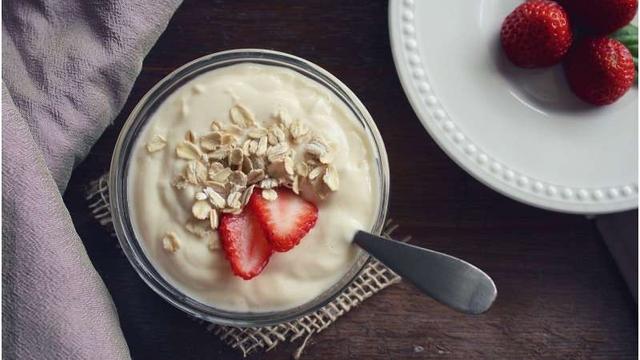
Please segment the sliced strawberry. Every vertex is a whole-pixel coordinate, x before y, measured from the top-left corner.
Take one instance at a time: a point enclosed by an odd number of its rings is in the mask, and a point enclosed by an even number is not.
[[[234,274],[248,280],[260,274],[268,262],[273,250],[254,214],[246,209],[241,213],[236,215],[228,214],[224,214],[221,219],[219,229],[219,233],[221,237],[221,243]]]
[[[299,244],[300,240],[314,227],[318,216],[318,209],[314,204],[305,200],[288,189],[284,188],[276,189],[278,196],[276,200],[269,201],[263,198],[260,190],[254,192],[250,200],[249,206],[256,216],[263,228],[267,237],[275,251],[284,252],[289,250]]]

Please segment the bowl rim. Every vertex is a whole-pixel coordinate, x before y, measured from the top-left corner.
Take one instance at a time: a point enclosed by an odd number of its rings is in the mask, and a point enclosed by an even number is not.
[[[320,66],[298,57],[278,51],[261,49],[233,49],[209,54],[189,62],[173,71],[158,82],[143,96],[134,108],[125,122],[117,139],[111,161],[109,176],[109,197],[114,229],[122,249],[135,271],[151,289],[172,305],[195,317],[215,324],[238,327],[268,326],[290,321],[318,310],[339,296],[359,275],[371,258],[367,253],[361,250],[352,267],[334,285],[306,303],[290,309],[266,312],[237,312],[222,310],[195,300],[174,286],[158,272],[149,260],[143,247],[137,237],[129,218],[127,179],[129,160],[138,135],[156,109],[172,93],[194,78],[208,71],[240,63],[254,63],[279,66],[291,69],[329,89],[351,110],[364,129],[370,139],[372,148],[377,152],[378,186],[380,193],[376,222],[370,231],[379,234],[383,231],[388,208],[390,181],[388,158],[382,138],[371,116],[359,99],[346,85]]]

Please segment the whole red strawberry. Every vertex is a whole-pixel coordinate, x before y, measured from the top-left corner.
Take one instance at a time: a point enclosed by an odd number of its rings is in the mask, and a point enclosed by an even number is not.
[[[597,38],[587,38],[581,41],[568,55],[565,61],[564,66],[566,77],[572,90],[578,97],[587,102],[596,105],[606,105],[614,102],[628,91],[634,82],[635,70],[632,55],[623,44],[616,40],[604,37]]]
[[[638,0],[561,0],[560,2],[570,14],[572,21],[581,27],[584,31],[594,35],[605,35],[613,32],[629,23],[634,17],[637,11],[638,5]]]
[[[555,2],[546,0],[531,0],[522,4],[506,17],[501,27],[501,44],[509,60],[519,67],[532,68],[551,66],[561,61],[571,45],[573,38],[567,14],[562,7]]]

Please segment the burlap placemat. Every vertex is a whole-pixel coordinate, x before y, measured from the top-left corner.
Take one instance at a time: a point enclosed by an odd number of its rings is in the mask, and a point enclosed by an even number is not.
[[[280,343],[285,341],[292,342],[298,339],[304,339],[293,355],[294,359],[299,359],[310,337],[324,330],[340,317],[379,291],[401,280],[399,276],[378,261],[373,258],[350,285],[335,299],[321,309],[292,321],[265,327],[241,328],[217,325],[198,320],[204,324],[206,330],[213,333],[231,347],[240,351],[246,356],[255,351],[262,349],[266,351],[273,349]],[[112,224],[109,202],[107,175],[103,176],[89,184],[86,196],[92,216],[115,237]],[[398,228],[391,220],[387,220],[383,233],[384,237],[389,237]],[[403,241],[408,241],[410,237],[406,237]]]

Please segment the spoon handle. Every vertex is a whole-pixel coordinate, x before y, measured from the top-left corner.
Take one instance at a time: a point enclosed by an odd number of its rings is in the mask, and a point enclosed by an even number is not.
[[[405,279],[412,283],[424,293],[442,303],[462,312],[472,314],[479,314],[488,310],[497,296],[497,289],[492,279],[485,273],[475,266],[455,257],[401,242],[384,238],[358,230],[354,238],[354,242],[381,262]]]

